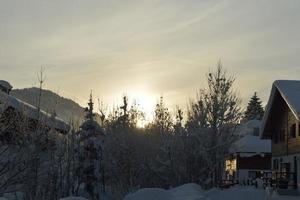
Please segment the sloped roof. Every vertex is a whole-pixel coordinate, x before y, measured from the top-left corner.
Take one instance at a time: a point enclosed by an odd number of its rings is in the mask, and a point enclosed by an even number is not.
[[[273,84],[270,96],[262,122],[260,135],[263,137],[265,132],[266,124],[270,114],[270,111],[273,105],[275,97],[276,97],[276,92],[278,92],[284,100],[288,106],[295,116],[298,121],[300,121],[300,81],[296,80],[276,80]]]
[[[8,90],[11,90],[13,88],[10,84],[9,82],[2,80],[0,80],[0,86]]]
[[[70,126],[66,124],[63,120],[57,117],[53,117],[48,113],[42,110],[38,111],[36,107],[31,105],[1,91],[0,92],[0,113],[4,111],[7,107],[11,107],[19,111],[24,113],[28,118],[37,120],[39,117],[47,126],[52,127],[56,129],[68,132],[70,128]]]

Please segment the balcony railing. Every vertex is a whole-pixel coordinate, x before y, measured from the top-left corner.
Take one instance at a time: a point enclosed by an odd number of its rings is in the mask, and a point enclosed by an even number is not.
[[[293,189],[297,188],[297,174],[293,172],[273,172],[273,176],[271,181],[272,186],[281,189]]]

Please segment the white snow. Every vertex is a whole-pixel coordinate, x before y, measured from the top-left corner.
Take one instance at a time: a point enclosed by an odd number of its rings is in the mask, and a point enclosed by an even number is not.
[[[253,187],[237,186],[227,189],[222,190],[214,188],[207,191],[203,191],[199,185],[195,184],[187,184],[175,188],[167,190],[156,188],[152,188],[142,189],[134,193],[127,195],[123,200],[242,200],[293,200],[300,199],[299,197],[291,196],[280,196],[276,194],[277,193],[272,194],[263,189],[258,189]]]
[[[144,189],[139,190],[136,192],[128,195],[123,199],[126,200],[173,200],[174,198],[175,197],[166,190],[157,188],[146,188]]]
[[[26,116],[32,119],[38,119],[38,117],[45,123],[50,127],[54,127],[54,128],[68,132],[68,131],[70,127],[61,119],[57,117],[56,116],[53,120],[51,116],[51,115],[46,112],[42,110],[40,110],[40,115],[37,108],[12,96],[0,91],[0,102],[1,106],[0,107],[0,111],[2,112],[8,107],[12,107],[21,112],[25,113]]]
[[[59,199],[61,200],[88,200],[86,198],[80,197],[68,197],[64,198]]]
[[[262,139],[258,136],[248,135],[246,135],[234,143],[233,147],[231,150],[232,154],[233,152],[246,153],[250,153],[254,154],[250,156],[252,156],[256,154],[267,153],[271,153],[271,140],[266,139]]]
[[[203,190],[202,190],[201,186],[198,185],[193,183],[189,183],[191,184],[186,184],[169,190],[169,194],[170,192],[173,196],[173,199],[178,200],[186,199],[187,200],[195,200],[206,199],[201,195],[203,194]]]

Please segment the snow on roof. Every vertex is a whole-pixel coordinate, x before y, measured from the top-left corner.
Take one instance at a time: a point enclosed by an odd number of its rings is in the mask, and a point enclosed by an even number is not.
[[[266,123],[269,117],[271,108],[275,97],[276,92],[277,90],[287,104],[290,109],[293,113],[298,121],[300,121],[300,81],[294,80],[276,80],[273,84],[269,100],[267,106],[265,114],[262,122],[260,135],[263,136],[263,134],[265,130]]]
[[[13,88],[10,84],[9,82],[2,80],[0,80],[0,86],[8,90],[11,90]]]
[[[0,112],[3,112],[6,108],[10,107],[14,108],[19,111],[22,112],[29,118],[37,120],[39,117],[47,126],[56,128],[56,129],[68,132],[70,128],[63,120],[57,117],[53,117],[48,113],[42,110],[39,112],[37,108],[12,96],[0,91]]]
[[[271,153],[271,140],[265,139],[260,139],[260,136],[246,135],[234,143],[234,144],[231,150],[230,149],[231,153],[239,152],[240,153]]]

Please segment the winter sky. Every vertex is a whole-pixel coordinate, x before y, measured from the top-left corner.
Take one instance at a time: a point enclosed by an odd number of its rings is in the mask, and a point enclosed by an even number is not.
[[[83,105],[86,101],[91,90],[106,103],[111,104],[125,93],[134,98],[141,98],[146,107],[153,103],[162,93],[168,104],[185,106],[188,98],[194,96],[197,88],[203,87],[205,74],[221,59],[225,68],[237,77],[236,90],[242,95],[245,104],[255,90],[266,102],[269,95],[271,84],[275,79],[300,79],[300,0],[154,0],[11,0],[0,0],[0,78],[9,81],[16,88],[30,87],[36,84],[36,74],[42,64],[46,69],[47,78],[45,87],[57,91],[62,95],[73,98]]]

